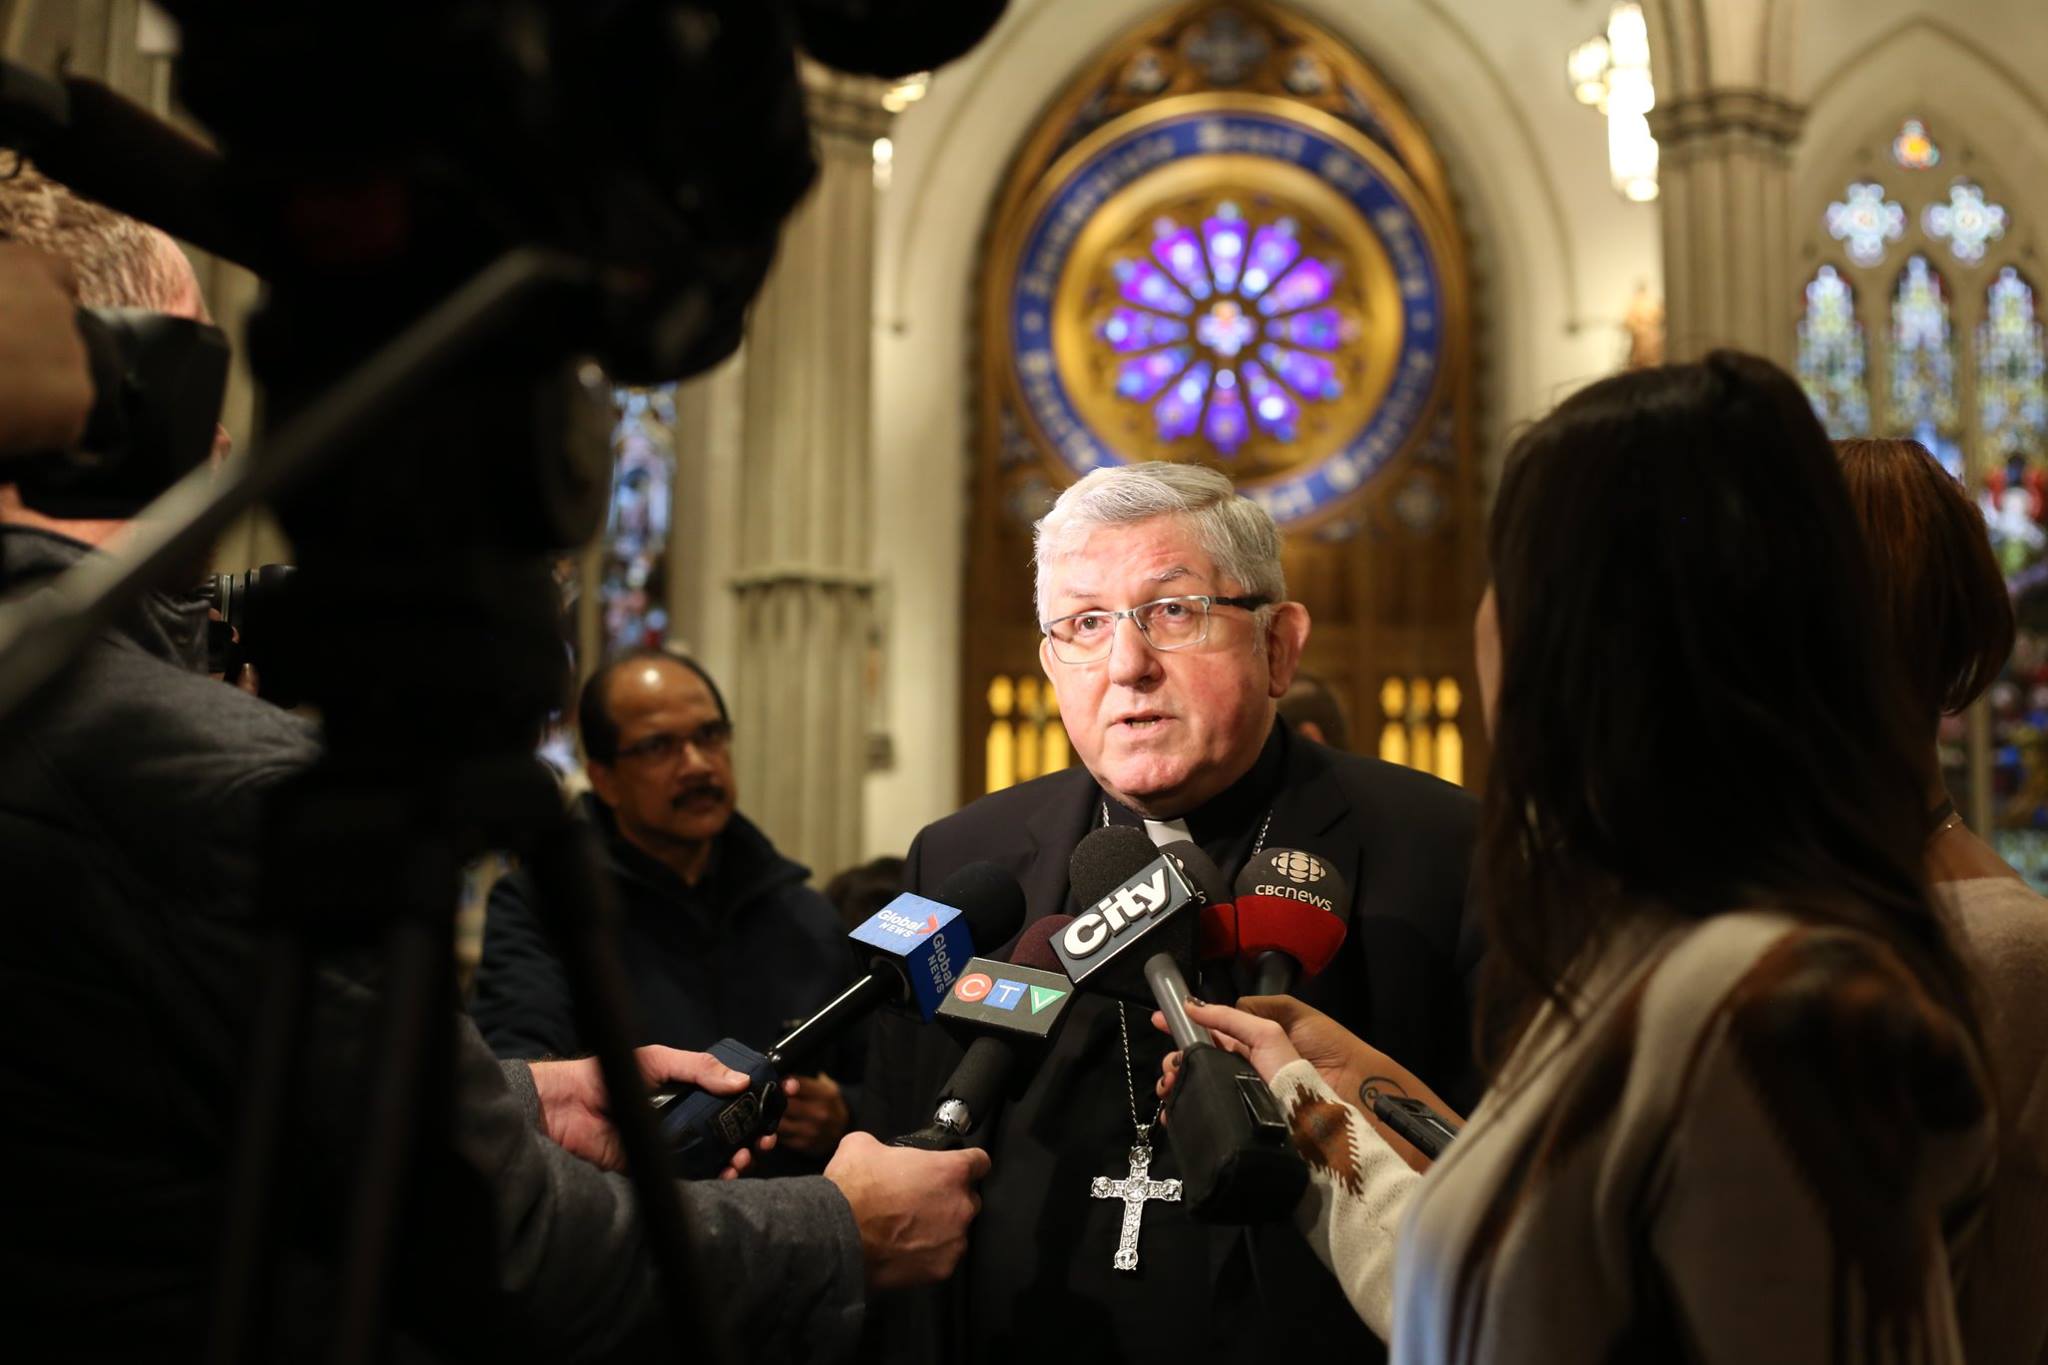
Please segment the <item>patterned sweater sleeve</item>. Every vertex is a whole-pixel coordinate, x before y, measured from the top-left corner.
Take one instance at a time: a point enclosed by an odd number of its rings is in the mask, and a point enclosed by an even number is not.
[[[1338,1280],[1356,1313],[1383,1342],[1391,1339],[1396,1236],[1408,1199],[1422,1178],[1373,1130],[1359,1110],[1342,1100],[1306,1060],[1297,1060],[1274,1074],[1271,1088],[1283,1107],[1296,1146],[1311,1170],[1310,1185],[1295,1213],[1296,1222],[1312,1249]]]

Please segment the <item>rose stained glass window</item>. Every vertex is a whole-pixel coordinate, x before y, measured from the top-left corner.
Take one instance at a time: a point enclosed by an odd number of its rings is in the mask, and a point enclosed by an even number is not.
[[[1866,345],[1862,325],[1856,316],[1853,289],[1832,266],[1822,265],[1805,290],[1805,308],[1797,328],[1797,367],[1799,378],[1831,438],[1840,439],[1868,434],[1870,413],[1866,371]]]
[[[1358,334],[1355,319],[1333,302],[1339,269],[1306,250],[1292,218],[1254,224],[1234,203],[1225,202],[1197,224],[1159,218],[1149,253],[1116,261],[1113,278],[1121,301],[1097,327],[1097,335],[1115,353],[1115,391],[1123,400],[1150,405],[1154,429],[1164,442],[1200,436],[1223,457],[1235,456],[1256,431],[1278,442],[1294,441],[1304,406],[1331,401],[1345,392],[1333,354]]]
[[[1941,162],[1941,152],[1920,120],[1909,118],[1904,121],[1900,132],[1892,143],[1892,157],[1900,167],[1910,170],[1929,169]]]
[[[1904,233],[1907,213],[1901,204],[1886,199],[1884,187],[1878,183],[1858,182],[1848,186],[1845,199],[1830,204],[1825,216],[1829,235],[1845,244],[1851,260],[1859,265],[1875,265],[1882,261],[1887,243],[1895,241]]]
[[[1931,238],[1946,239],[1956,259],[1968,264],[1983,260],[1987,243],[2003,236],[2008,220],[2007,210],[2002,206],[1988,202],[1981,187],[1964,180],[1958,180],[1952,185],[1948,201],[1929,205],[1922,215],[1922,227]]]
[[[1892,307],[1889,429],[1898,434],[1911,436],[1927,445],[1954,477],[1963,478],[1963,459],[1959,439],[1959,411],[1956,392],[1956,347],[1947,285],[1924,255],[1911,255],[1899,275]]]

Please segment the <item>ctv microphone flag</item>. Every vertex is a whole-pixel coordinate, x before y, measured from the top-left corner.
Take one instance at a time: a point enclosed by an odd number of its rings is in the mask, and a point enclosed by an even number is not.
[[[994,1031],[1040,1041],[1050,1036],[1072,999],[1073,982],[1061,974],[992,959],[976,958],[969,961],[936,1011],[938,1021],[982,1033]]]

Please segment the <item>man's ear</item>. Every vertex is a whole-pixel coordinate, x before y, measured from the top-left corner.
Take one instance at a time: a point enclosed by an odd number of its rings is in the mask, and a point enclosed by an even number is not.
[[[1269,672],[1269,696],[1276,700],[1283,696],[1293,683],[1311,627],[1310,615],[1306,607],[1298,602],[1288,601],[1276,606],[1268,625],[1266,638]]]
[[[1056,687],[1057,683],[1054,667],[1056,661],[1050,651],[1050,637],[1042,635],[1040,641],[1038,652],[1041,669],[1048,681]]]
[[[593,791],[606,806],[616,808],[617,784],[615,771],[611,765],[600,763],[594,760],[586,762],[586,773]]]

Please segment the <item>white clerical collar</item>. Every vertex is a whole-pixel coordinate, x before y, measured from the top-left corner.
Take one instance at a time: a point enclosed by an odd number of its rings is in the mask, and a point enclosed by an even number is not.
[[[1143,820],[1145,832],[1156,847],[1163,847],[1179,841],[1193,841],[1186,819],[1182,818],[1168,821]]]

